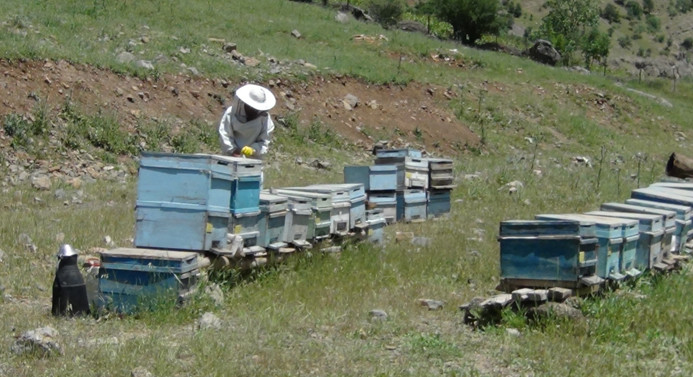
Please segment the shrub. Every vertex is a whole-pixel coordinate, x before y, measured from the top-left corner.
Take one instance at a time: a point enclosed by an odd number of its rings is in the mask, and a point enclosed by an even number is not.
[[[30,120],[23,116],[14,113],[6,115],[3,122],[3,129],[6,135],[12,137],[11,145],[13,148],[22,147],[27,147],[32,137],[37,136],[44,137],[49,134],[50,122],[48,119],[48,112],[45,104],[41,102],[36,107]]]
[[[655,32],[660,30],[660,28],[661,24],[660,19],[653,15],[648,15],[646,18],[647,26],[649,31],[651,32]]]
[[[630,48],[632,44],[632,40],[629,37],[625,36],[621,36],[623,37],[619,37],[617,41],[620,47],[625,48],[625,49]]]
[[[642,8],[640,4],[634,0],[629,0],[625,5],[628,17],[631,19],[640,19],[643,13],[643,12]]]
[[[692,49],[693,47],[693,38],[691,37],[689,37],[685,39],[684,40],[681,44],[682,47],[688,50]]]
[[[617,7],[614,4],[608,3],[600,13],[600,17],[604,19],[610,23],[619,23],[621,15]]]
[[[675,7],[676,10],[682,13],[686,13],[692,9],[693,9],[693,0],[676,0]]]
[[[368,3],[367,8],[370,15],[378,22],[385,27],[388,27],[396,24],[401,19],[405,9],[405,3],[401,0],[370,0]]]
[[[521,6],[519,2],[518,2],[511,1],[506,4],[506,8],[509,14],[510,14],[515,18],[520,18],[522,15],[522,10]]]
[[[29,138],[30,123],[25,119],[21,115],[12,113],[5,116],[3,123],[3,128],[6,135],[12,137],[11,145],[15,148],[19,146],[25,146]]]
[[[642,6],[644,13],[649,14],[654,10],[654,0],[643,0],[642,2]]]

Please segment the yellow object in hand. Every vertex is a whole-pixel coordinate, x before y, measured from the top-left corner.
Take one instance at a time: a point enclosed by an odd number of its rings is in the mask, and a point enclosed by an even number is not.
[[[241,150],[241,154],[242,154],[247,157],[252,156],[255,152],[255,151],[252,147],[246,146],[244,146]]]

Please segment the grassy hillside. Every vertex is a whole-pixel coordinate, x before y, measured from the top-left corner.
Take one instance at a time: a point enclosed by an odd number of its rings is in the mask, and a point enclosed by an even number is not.
[[[339,255],[304,255],[281,266],[244,277],[231,273],[219,280],[225,296],[220,306],[204,295],[182,309],[165,308],[135,316],[64,319],[48,315],[56,249],[66,241],[85,251],[104,246],[106,234],[116,245],[127,246],[133,237],[137,147],[146,135],[146,146],[183,151],[215,151],[214,124],[193,112],[178,131],[147,119],[126,128],[119,120],[127,114],[101,112],[76,102],[20,111],[20,99],[4,98],[1,106],[4,183],[0,196],[0,317],[0,375],[29,376],[127,375],[140,366],[156,376],[299,376],[422,376],[691,375],[693,371],[693,307],[688,302],[693,275],[689,268],[667,277],[644,277],[636,285],[580,303],[587,320],[574,323],[550,320],[535,326],[508,312],[503,326],[477,332],[463,325],[458,306],[477,296],[489,296],[499,281],[498,222],[507,219],[529,219],[538,213],[594,210],[603,202],[624,200],[632,189],[660,179],[670,152],[690,153],[693,83],[683,79],[674,91],[669,81],[582,74],[536,64],[516,57],[465,48],[455,44],[353,21],[337,23],[334,9],[287,1],[206,1],[32,2],[8,0],[0,12],[0,58],[18,66],[26,59],[80,63],[121,74],[123,82],[134,78],[157,86],[167,75],[180,74],[238,83],[279,80],[298,85],[316,77],[362,80],[373,89],[417,82],[451,90],[451,99],[440,103],[483,141],[454,155],[457,180],[450,220],[388,226],[389,245],[382,249],[360,244],[350,245]],[[293,127],[296,114],[282,107],[275,116],[288,118],[288,127],[279,127],[266,174],[268,186],[298,185],[310,181],[339,182],[343,164],[368,163],[370,158],[347,140],[323,130],[337,129],[327,116],[312,129]],[[47,324],[59,330],[63,354],[45,358],[7,352],[18,334]],[[37,190],[26,180],[13,185],[10,176],[74,164],[99,171],[79,185],[62,180],[49,190]],[[260,60],[257,67],[239,64],[222,48],[225,42],[236,43],[240,54]],[[319,175],[294,161],[329,158],[334,168]],[[393,240],[399,230],[430,238],[430,246],[419,246]],[[219,329],[199,329],[197,321],[205,312],[212,312],[223,322]],[[443,310],[429,311],[418,303],[422,297],[446,301]],[[43,76],[27,71],[15,82],[46,81]],[[375,308],[388,312],[386,321],[372,320],[368,313]],[[126,50],[136,57],[132,62],[118,62],[117,57]],[[355,35],[375,36],[376,43],[357,42]],[[460,65],[430,58],[441,54],[455,59]],[[137,67],[136,60],[150,61],[155,69]],[[515,181],[519,189],[511,194],[505,184]],[[3,74],[0,84],[16,83]],[[519,336],[505,330],[510,327],[520,330]],[[591,164],[580,163],[576,157],[586,157]]]

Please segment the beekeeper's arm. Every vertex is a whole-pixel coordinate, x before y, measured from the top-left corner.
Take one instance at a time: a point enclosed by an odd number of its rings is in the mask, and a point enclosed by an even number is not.
[[[233,112],[231,107],[229,107],[222,116],[218,130],[221,150],[223,155],[231,155],[239,148],[235,144],[235,140],[231,137],[232,131],[231,119]]]

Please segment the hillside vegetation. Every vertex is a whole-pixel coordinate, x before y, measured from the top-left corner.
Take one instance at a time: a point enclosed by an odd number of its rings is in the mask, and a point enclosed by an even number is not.
[[[574,322],[552,319],[535,324],[509,312],[500,326],[475,331],[463,324],[458,305],[492,294],[499,281],[498,223],[507,219],[531,219],[538,213],[591,211],[608,201],[624,201],[632,189],[660,179],[670,152],[691,153],[693,82],[628,76],[618,71],[588,75],[542,65],[518,57],[472,49],[454,43],[347,19],[340,22],[333,7],[286,1],[84,1],[36,2],[6,0],[0,11],[0,139],[3,177],[0,198],[0,347],[0,376],[60,376],[129,375],[145,369],[155,376],[433,376],[660,376],[693,375],[693,308],[690,304],[691,267],[667,276],[647,276],[616,291],[578,301],[586,320]],[[132,244],[137,163],[139,151],[217,152],[216,124],[235,87],[246,81],[270,85],[280,100],[273,113],[278,125],[265,173],[265,185],[274,187],[323,182],[341,182],[344,164],[371,164],[370,148],[379,140],[427,149],[430,153],[454,158],[457,181],[450,219],[387,227],[388,245],[381,249],[365,244],[347,245],[340,254],[311,253],[248,275],[233,273],[210,278],[223,289],[221,302],[203,294],[179,310],[169,306],[132,316],[107,315],[74,319],[50,317],[51,286],[58,246],[66,241],[85,253]],[[62,354],[47,356],[9,352],[19,334],[45,325],[58,329]],[[395,232],[412,232],[431,241],[422,245],[395,241]],[[197,321],[208,311],[220,318],[219,328],[202,329]],[[429,311],[418,299],[434,299],[446,302],[441,310]],[[341,101],[348,94],[359,96],[359,106],[347,111]],[[376,308],[387,312],[386,320],[374,320],[369,313]],[[314,169],[309,162],[318,159],[329,169]]]

